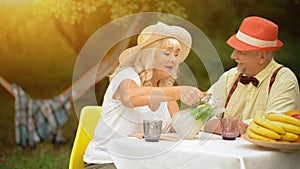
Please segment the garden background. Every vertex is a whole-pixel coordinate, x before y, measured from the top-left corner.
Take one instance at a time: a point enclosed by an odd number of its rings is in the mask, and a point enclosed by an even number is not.
[[[102,26],[117,18],[130,14],[147,11],[168,13],[183,17],[204,32],[216,49],[220,57],[225,70],[236,64],[229,58],[232,49],[225,43],[229,36],[236,32],[243,18],[252,15],[259,15],[271,20],[279,25],[279,39],[284,42],[284,46],[276,55],[277,60],[293,70],[299,81],[300,73],[300,64],[299,60],[300,54],[300,4],[299,0],[217,0],[170,0],[166,1],[156,0],[74,0],[0,0],[0,75],[9,82],[17,84],[23,88],[29,95],[35,98],[50,98],[56,96],[72,85],[72,76],[75,63],[81,48],[90,36]],[[73,111],[69,120],[63,127],[66,144],[54,145],[47,141],[37,144],[35,148],[31,149],[22,148],[16,145],[14,139],[14,98],[1,86],[0,89],[0,168],[67,168],[70,153],[78,121]],[[205,68],[192,60],[196,57],[192,54],[186,62],[189,66],[198,76],[197,82],[200,89],[205,91],[210,85]],[[96,85],[97,101],[101,105],[103,94],[108,83],[107,77]]]

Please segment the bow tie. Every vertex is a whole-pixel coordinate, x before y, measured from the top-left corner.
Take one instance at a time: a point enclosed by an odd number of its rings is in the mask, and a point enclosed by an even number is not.
[[[258,86],[259,82],[255,77],[243,76],[241,76],[239,81],[243,84],[245,85],[250,83],[251,82],[256,88]]]

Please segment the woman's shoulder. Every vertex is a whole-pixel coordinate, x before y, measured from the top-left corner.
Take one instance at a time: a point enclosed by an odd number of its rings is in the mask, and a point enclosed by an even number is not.
[[[133,68],[129,67],[127,68],[125,68],[116,74],[116,76],[122,77],[129,76],[138,76],[138,74]]]
[[[117,73],[115,77],[111,80],[114,81],[121,81],[125,79],[129,79],[133,80],[137,83],[139,83],[140,79],[139,75],[138,74],[133,68],[129,67],[130,68],[126,68]]]
[[[124,74],[137,74],[137,72],[131,67],[127,67],[129,68],[125,68],[118,73],[119,75],[119,73]]]

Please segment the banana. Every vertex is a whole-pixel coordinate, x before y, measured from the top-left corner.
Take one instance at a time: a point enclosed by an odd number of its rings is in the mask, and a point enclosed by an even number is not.
[[[249,128],[256,133],[269,138],[276,139],[280,139],[281,137],[282,136],[272,130],[266,128],[259,125],[253,121],[249,124]]]
[[[300,137],[297,135],[292,133],[286,132],[286,134],[280,136],[282,137],[278,140],[283,141],[294,141],[298,139]]]
[[[281,122],[275,121],[271,121],[272,123],[283,128],[286,132],[288,132],[299,135],[300,133],[300,127],[294,125]]]
[[[249,128],[248,130],[247,128],[247,132],[246,132],[249,138],[257,140],[260,140],[272,142],[276,142],[276,140],[274,139],[269,138],[256,133]]]
[[[274,124],[270,121],[260,116],[256,115],[254,118],[254,122],[255,122],[260,125],[266,128],[274,131],[280,134],[285,134],[285,130],[281,127]]]
[[[295,118],[284,114],[269,113],[265,115],[265,118],[272,121],[276,121],[290,124],[295,125],[299,127],[300,127],[300,120],[299,120]]]

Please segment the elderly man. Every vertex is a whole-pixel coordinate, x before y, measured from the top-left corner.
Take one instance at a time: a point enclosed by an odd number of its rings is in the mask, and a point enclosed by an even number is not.
[[[263,18],[255,16],[250,16],[243,20],[237,33],[230,37],[227,42],[234,50],[231,55],[231,59],[235,59],[237,66],[225,72],[216,83],[212,85],[208,92],[213,94],[215,97],[223,99],[223,103],[227,110],[229,115],[237,117],[239,120],[239,133],[242,134],[245,130],[250,122],[256,114],[263,116],[267,112],[283,113],[287,111],[295,109],[299,110],[299,88],[296,76],[294,74],[290,69],[278,63],[274,59],[274,54],[284,45],[278,38],[278,27],[275,23]],[[218,119],[213,119],[206,124],[205,129],[206,131],[220,134],[220,123]]]

